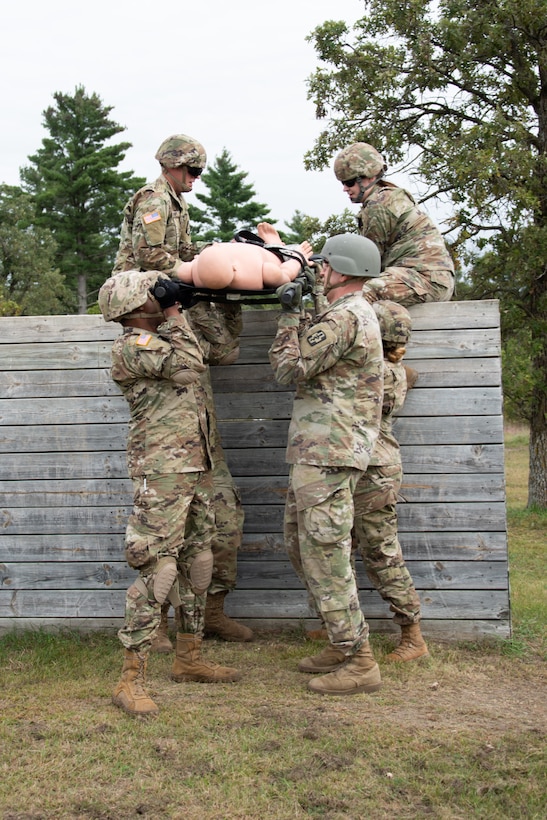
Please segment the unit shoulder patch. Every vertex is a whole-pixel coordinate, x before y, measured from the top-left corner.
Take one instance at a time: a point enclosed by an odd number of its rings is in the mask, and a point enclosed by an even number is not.
[[[336,341],[336,335],[330,326],[326,323],[321,323],[306,331],[301,340],[301,353],[305,357],[315,354],[318,350],[322,350],[331,345]]]

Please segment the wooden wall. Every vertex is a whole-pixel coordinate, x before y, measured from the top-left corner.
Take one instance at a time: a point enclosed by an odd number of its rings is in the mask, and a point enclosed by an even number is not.
[[[110,346],[120,327],[105,323],[100,316],[0,318],[0,634],[15,627],[110,629],[122,624],[125,591],[134,575],[123,560],[124,527],[131,505],[131,488],[125,467],[126,403],[109,377]],[[399,509],[400,537],[409,568],[422,598],[424,634],[439,640],[510,634],[500,357],[499,309],[496,300],[414,306],[411,311],[415,328],[405,361],[419,371],[420,377],[394,426],[402,448],[405,477]],[[276,384],[266,354],[276,328],[274,311],[246,310],[240,360],[231,367],[213,369],[218,419],[229,464],[241,489],[246,516],[237,590],[226,599],[227,611],[253,626],[272,627],[311,625],[305,595],[284,554],[281,530],[288,468],[283,457],[293,392]],[[359,565],[362,602],[373,632],[394,630],[388,608],[370,585]]]

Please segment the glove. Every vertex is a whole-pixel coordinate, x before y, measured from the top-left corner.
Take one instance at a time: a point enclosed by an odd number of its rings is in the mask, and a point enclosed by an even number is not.
[[[303,290],[301,282],[295,280],[285,284],[276,289],[276,294],[281,304],[283,310],[293,313],[299,313],[301,309]]]
[[[165,278],[160,278],[154,286],[150,289],[150,293],[159,304],[163,311],[181,302],[179,284],[172,280]]]
[[[309,267],[305,267],[301,273],[296,277],[294,281],[302,285],[302,292],[304,296],[313,292],[316,281],[315,272]]]

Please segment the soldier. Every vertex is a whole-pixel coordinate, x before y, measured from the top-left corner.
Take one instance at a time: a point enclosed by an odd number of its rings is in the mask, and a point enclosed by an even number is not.
[[[206,164],[206,151],[198,141],[184,134],[176,134],[163,140],[155,156],[163,170],[160,176],[154,183],[148,183],[135,194],[125,207],[119,248],[113,272],[132,270],[157,270],[176,279],[198,252],[199,246],[191,242],[187,204],[182,194],[191,191],[195,180],[200,176]],[[241,545],[244,516],[239,493],[231,475],[220,442],[208,366],[201,377],[207,398],[212,440],[215,444],[213,478],[215,485],[215,510],[218,534],[213,543],[214,566],[213,583],[207,599],[206,622],[206,635],[229,641],[250,641],[254,636],[250,629],[224,614],[224,598],[235,587],[237,571],[237,553]],[[162,608],[161,623],[151,651],[171,652],[173,647],[168,634],[168,614],[170,607],[168,601]],[[224,314],[227,328],[239,333],[241,329],[240,306],[232,304],[225,307]],[[223,319],[223,308],[210,306],[211,315],[209,325],[213,334],[218,330]],[[187,312],[187,317],[194,328],[194,316],[198,317],[203,332],[204,310],[197,307]]]
[[[225,353],[195,335],[180,307],[178,286],[157,272],[130,271],[117,274],[105,282],[99,291],[99,305],[106,321],[119,321],[125,330],[112,346],[112,376],[129,404],[130,416],[127,450],[128,472],[133,481],[134,507],[126,528],[126,559],[131,567],[138,570],[140,575],[127,591],[125,622],[118,634],[126,652],[121,678],[113,693],[113,703],[134,716],[157,714],[158,708],[145,690],[145,677],[148,654],[160,621],[160,607],[169,599],[180,608],[181,627],[177,637],[176,656],[171,676],[176,681],[226,682],[239,680],[241,674],[235,669],[218,665],[201,658],[205,603],[213,566],[211,546],[214,533],[212,506],[213,489],[207,405],[200,379],[209,360],[214,362]],[[165,293],[155,295],[159,283]]]
[[[278,331],[268,354],[277,380],[282,384],[296,383],[296,393],[289,433],[287,460],[291,466],[285,513],[285,540],[291,563],[313,599],[327,629],[330,644],[318,655],[300,661],[300,671],[323,674],[311,679],[308,685],[313,692],[341,695],[375,691],[381,687],[381,675],[368,641],[369,629],[359,604],[358,594],[351,562],[351,531],[353,519],[353,494],[358,480],[367,467],[379,431],[383,388],[382,350],[378,322],[371,306],[361,295],[363,277],[377,277],[380,272],[380,255],[373,242],[352,233],[329,238],[322,249],[324,292],[329,306],[312,324],[301,313],[302,286],[291,282],[276,290],[284,308],[279,319]]]
[[[379,321],[384,356],[384,391],[380,433],[367,469],[358,482],[354,495],[355,518],[354,523],[355,540],[368,576],[384,600],[389,601],[391,610],[395,613],[394,620],[401,628],[400,644],[386,658],[391,661],[408,661],[428,656],[428,650],[420,630],[420,601],[409,572],[405,564],[399,541],[396,504],[403,477],[400,446],[392,431],[393,414],[403,406],[407,391],[407,374],[402,362],[411,330],[411,318],[405,307],[390,301],[382,301],[372,304]]]
[[[352,202],[361,204],[358,220],[359,233],[373,241],[380,250],[382,274],[377,279],[368,281],[362,290],[368,301],[391,300],[407,306],[417,303],[450,300],[454,290],[454,266],[442,235],[431,219],[416,205],[412,196],[405,190],[383,179],[387,167],[381,154],[372,146],[360,141],[343,149],[335,158],[334,172]]]

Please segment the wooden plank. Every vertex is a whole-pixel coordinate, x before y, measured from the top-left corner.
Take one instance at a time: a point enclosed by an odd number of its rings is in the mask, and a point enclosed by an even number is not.
[[[56,533],[52,534],[43,533],[18,535],[5,534],[0,537],[0,562],[71,561],[119,561],[124,559],[124,528],[114,533],[87,533],[84,538],[77,534]],[[450,561],[454,560],[471,562],[485,560],[507,562],[507,537],[505,532],[474,531],[470,532],[435,532],[418,533],[406,532],[400,534],[400,541],[406,560]],[[265,562],[286,556],[282,532],[251,533],[245,530],[238,562],[260,559]]]
[[[127,436],[127,422],[116,424],[83,424],[79,423],[7,426],[0,426],[0,453],[48,453],[59,454],[66,459],[68,453],[124,449]]]
[[[50,618],[95,617],[100,612],[103,617],[123,616],[125,595],[123,590],[104,589],[88,590],[12,590],[0,589],[0,617]],[[480,619],[496,620],[508,618],[508,593],[502,590],[426,590],[420,595],[424,619],[448,619],[460,617],[467,620]],[[236,589],[230,596],[230,613],[236,617],[285,618],[306,618],[310,616],[305,590],[261,590],[258,596],[254,590]],[[361,605],[368,617],[375,618],[391,617],[388,606],[375,591],[365,590],[360,593]]]
[[[511,628],[509,620],[458,620],[439,619],[421,621],[422,630],[429,642],[448,643],[455,641],[486,639],[496,640],[511,637]],[[107,633],[115,633],[123,624],[123,617],[57,618],[10,618],[0,618],[0,635],[43,629],[49,632],[72,630],[85,634],[99,631]],[[302,633],[302,654],[309,653],[310,643],[306,641],[303,633],[306,628],[317,628],[317,622],[307,618],[269,618],[257,618],[253,619],[241,617],[238,619],[255,629],[272,633],[279,632],[284,633],[288,630]],[[374,635],[384,634],[398,636],[399,630],[390,619],[377,619],[368,617],[367,621],[374,641]]]
[[[12,371],[0,371],[0,394],[5,399],[51,398],[56,397],[120,395],[120,391],[117,385],[111,379],[109,369],[99,368],[95,369],[76,369],[68,371],[44,370]]]
[[[106,533],[124,532],[131,505],[119,507],[93,507],[86,505],[75,507],[37,507],[0,509],[0,527],[4,535],[72,533],[80,535]],[[401,504],[398,511],[400,532],[466,531],[483,530],[494,532],[505,531],[505,504],[501,502],[450,503]],[[280,503],[275,505],[248,505],[245,511],[245,531],[259,533],[282,532],[284,504]]]
[[[35,479],[48,480],[92,479],[127,478],[127,466],[125,449],[114,451],[51,452],[39,453],[33,453],[32,458],[22,458],[20,452],[5,453],[2,457],[1,475],[14,482],[23,482]],[[117,444],[122,448],[125,442],[121,440]]]
[[[93,342],[76,343],[70,342],[52,342],[46,345],[42,343],[13,345],[0,345],[0,370],[15,371],[52,369],[53,370],[91,368],[110,368],[111,360],[110,350],[112,346],[110,342]]]
[[[11,590],[36,589],[127,589],[138,574],[123,561],[110,562],[62,561],[56,562],[22,562],[0,563],[0,587]],[[448,589],[507,589],[507,567],[500,562],[430,561],[408,561],[407,566],[417,590]],[[239,562],[238,589],[303,589],[288,559],[266,560],[256,559]],[[365,572],[359,556],[356,560],[357,581],[360,589],[374,589]]]
[[[91,505],[100,507],[132,504],[133,492],[132,482],[127,478],[92,478],[88,479],[40,479],[24,481],[0,481],[0,506],[16,508],[27,508],[49,506],[76,507]],[[504,501],[504,474],[468,474],[463,482],[460,475],[422,474],[417,476],[406,475],[399,495],[400,501],[424,503],[441,501],[449,503],[467,501]],[[287,490],[287,476],[243,476],[237,482],[240,489],[244,506],[278,503],[284,504]]]
[[[501,383],[501,361],[498,357],[486,358],[458,359],[430,359],[414,358],[409,350],[403,362],[418,371],[418,379],[414,390],[418,391],[424,388],[465,387],[494,386],[499,387]]]

